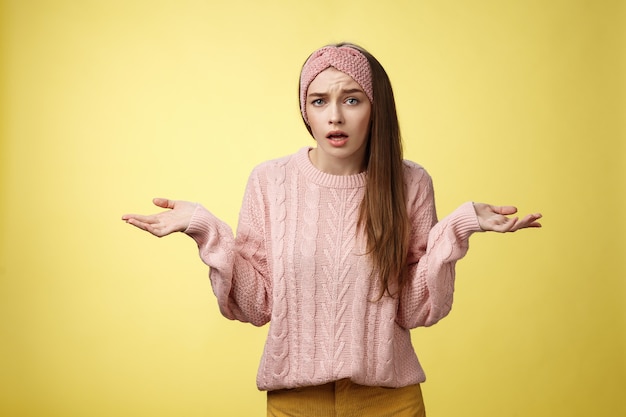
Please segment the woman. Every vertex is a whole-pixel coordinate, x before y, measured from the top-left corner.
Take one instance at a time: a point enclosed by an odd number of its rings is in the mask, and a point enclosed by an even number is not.
[[[401,139],[391,84],[382,66],[371,54],[354,44],[340,44],[323,47],[312,54],[302,68],[300,80],[300,109],[305,124],[317,145],[255,167],[248,181],[235,239],[230,227],[198,204],[155,198],[155,205],[169,210],[151,216],[125,215],[124,220],[159,237],[183,231],[197,242],[202,260],[210,267],[210,279],[223,316],[260,326],[271,323],[257,378],[258,389],[268,391],[268,416],[299,415],[306,416],[424,416],[424,407],[419,384],[426,379],[412,346],[409,329],[434,324],[451,311],[455,263],[467,253],[469,236],[476,231],[512,232],[524,228],[539,227],[540,214],[531,214],[522,219],[506,217],[515,213],[516,208],[466,203],[438,223],[431,179],[421,166],[402,159]]]

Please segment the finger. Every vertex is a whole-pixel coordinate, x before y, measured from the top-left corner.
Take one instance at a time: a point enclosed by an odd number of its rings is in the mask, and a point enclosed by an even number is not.
[[[127,221],[128,222],[129,220],[133,220],[137,222],[148,224],[153,224],[158,222],[159,221],[156,215],[145,215],[133,214],[129,214],[124,216],[123,215],[123,220]]]
[[[527,216],[517,222],[516,223],[510,230],[507,231],[512,232],[514,232],[521,229],[533,227],[541,227],[540,223],[536,221],[538,219],[533,215],[527,215]]]
[[[159,222],[152,222],[154,223],[144,222],[140,221],[135,218],[131,218],[127,220],[127,223],[132,225],[153,235],[159,237],[163,237],[173,232],[172,230]]]
[[[164,208],[173,209],[175,204],[173,200],[171,200],[164,198],[154,198],[152,203],[159,207]]]
[[[542,227],[541,222],[540,224],[537,220],[541,218],[541,214],[530,214],[532,215],[527,215],[518,225],[517,229],[525,228],[538,227]]]
[[[127,220],[126,218],[126,223],[145,231],[149,231],[148,229],[149,225],[134,218],[128,218]]]
[[[517,208],[513,206],[491,206],[494,211],[495,212],[499,214],[506,215],[511,215],[516,213],[517,212]]]

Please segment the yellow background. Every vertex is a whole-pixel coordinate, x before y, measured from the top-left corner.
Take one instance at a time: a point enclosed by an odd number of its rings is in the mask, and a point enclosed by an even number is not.
[[[302,63],[312,50],[329,42],[349,40],[363,45],[382,61],[394,84],[405,143],[405,156],[424,165],[434,178],[440,217],[468,199],[518,206],[522,212],[543,211],[545,228],[508,235],[473,235],[469,256],[459,263],[455,306],[450,316],[434,327],[414,331],[414,343],[429,378],[423,387],[429,417],[542,416],[626,416],[626,389],[625,144],[626,7],[623,1],[546,0],[404,1],[356,0],[337,1],[67,0],[5,0],[0,3],[0,135],[0,416],[85,416],[264,416],[265,395],[255,389],[255,374],[267,330],[222,319],[193,241],[182,234],[159,240],[121,222],[125,212],[150,213],[152,196],[199,201],[234,227],[246,179],[254,165],[313,143],[302,125],[297,108],[297,77]]]

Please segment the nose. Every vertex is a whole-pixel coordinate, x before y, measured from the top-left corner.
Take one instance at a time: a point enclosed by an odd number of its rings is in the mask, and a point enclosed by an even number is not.
[[[329,111],[329,124],[333,125],[336,124],[342,124],[344,121],[343,116],[343,112],[340,104],[338,103],[334,103],[330,106]]]

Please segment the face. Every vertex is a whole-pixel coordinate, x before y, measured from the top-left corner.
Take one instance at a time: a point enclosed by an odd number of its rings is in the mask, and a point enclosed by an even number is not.
[[[313,165],[324,172],[337,175],[347,175],[359,173],[363,170],[366,147],[369,136],[369,130],[371,110],[371,104],[365,93],[358,83],[348,75],[334,68],[330,67],[319,74],[310,84],[307,92],[306,103],[306,112],[312,133],[317,143],[317,147],[311,151],[310,156]]]

